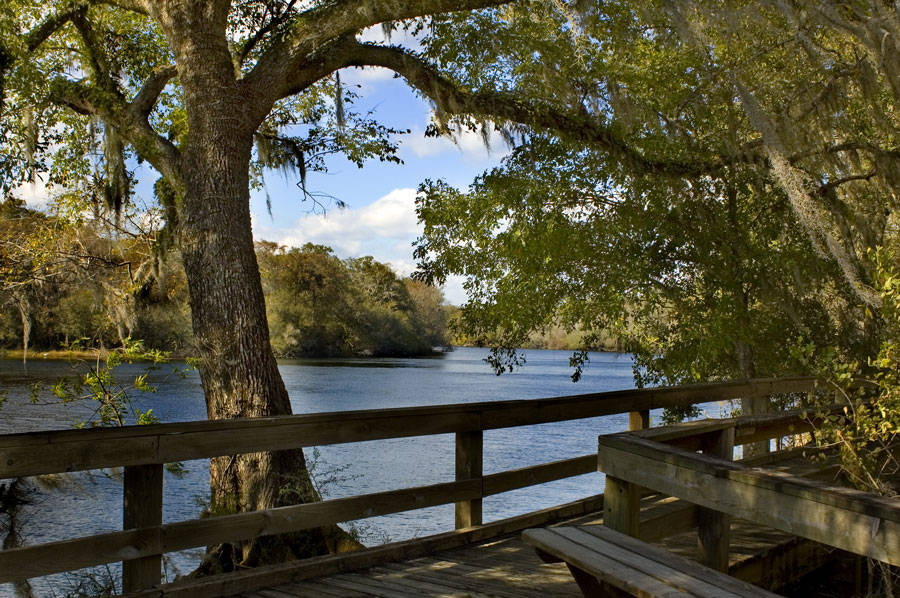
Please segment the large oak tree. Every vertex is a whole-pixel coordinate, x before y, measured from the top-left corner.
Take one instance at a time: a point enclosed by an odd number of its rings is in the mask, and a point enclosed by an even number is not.
[[[357,118],[357,127],[347,131],[340,83],[332,103],[325,99],[340,68],[366,66],[390,68],[437,105],[440,114],[478,114],[567,129],[578,136],[608,142],[609,131],[561,105],[534,103],[497,85],[475,90],[457,84],[438,58],[400,47],[359,42],[358,33],[379,23],[426,33],[437,21],[503,4],[503,0],[345,0],[299,3],[294,0],[96,0],[44,2],[5,2],[0,10],[0,106],[4,135],[0,166],[5,190],[46,171],[53,186],[92,194],[115,210],[129,197],[129,156],[149,165],[162,176],[156,190],[177,239],[189,287],[196,350],[209,418],[257,417],[291,414],[290,403],[269,343],[265,308],[251,232],[250,190],[264,167],[295,164],[303,180],[310,153],[340,150],[358,162],[369,156],[395,160],[386,129]],[[300,450],[217,458],[210,464],[213,510],[246,511],[317,499]],[[253,541],[223,556],[223,560],[246,563],[321,552],[329,548],[326,536],[318,533],[288,542]],[[331,138],[319,123],[333,122]],[[299,136],[289,125],[305,127]]]
[[[454,55],[454,76],[474,89],[498,81],[551,103],[568,100],[591,126],[605,125],[606,138],[529,132],[503,165],[461,192],[436,181],[423,185],[419,208],[426,227],[419,249],[420,264],[437,282],[454,273],[466,276],[470,299],[462,319],[471,335],[515,347],[531,330],[563,322],[567,327],[596,332],[615,327],[638,353],[642,381],[678,383],[706,378],[786,374],[807,366],[787,350],[799,337],[821,349],[838,345],[846,359],[864,361],[876,351],[882,326],[872,249],[896,243],[900,172],[897,62],[890,54],[900,35],[898,5],[882,2],[634,2],[622,0],[598,3],[573,16],[571,29],[552,26],[552,11],[534,12],[530,21],[500,18],[494,12],[441,25],[435,33],[442,53]],[[514,365],[507,352],[499,352],[497,367]],[[472,43],[486,29],[494,43]]]

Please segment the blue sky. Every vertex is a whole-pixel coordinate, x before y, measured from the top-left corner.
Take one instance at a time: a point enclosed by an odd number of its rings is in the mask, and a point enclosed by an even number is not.
[[[496,135],[487,149],[478,133],[466,133],[454,141],[447,138],[425,138],[424,132],[431,118],[431,107],[391,72],[383,69],[343,69],[341,77],[346,86],[360,85],[356,110],[362,113],[372,110],[379,123],[399,129],[411,129],[411,134],[399,136],[401,165],[371,161],[361,169],[342,158],[331,158],[328,173],[309,173],[306,187],[311,191],[328,193],[349,205],[344,211],[330,206],[325,213],[311,213],[309,203],[302,203],[295,179],[287,180],[279,173],[269,173],[266,177],[268,191],[272,201],[272,215],[268,214],[264,193],[255,193],[251,204],[255,237],[290,246],[298,246],[310,242],[331,246],[339,257],[371,255],[376,259],[391,264],[399,274],[408,275],[415,269],[411,242],[422,233],[415,216],[414,203],[416,189],[426,178],[443,179],[457,187],[466,188],[479,173],[498,164],[508,150]],[[447,300],[455,304],[463,303],[465,296],[459,280],[450,280],[444,289]]]

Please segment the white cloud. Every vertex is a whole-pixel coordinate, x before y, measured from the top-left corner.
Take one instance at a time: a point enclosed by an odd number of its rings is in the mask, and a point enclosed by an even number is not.
[[[452,305],[461,306],[467,301],[467,295],[463,285],[465,279],[463,276],[453,275],[448,277],[442,289],[446,301]]]
[[[49,189],[39,175],[35,183],[26,183],[11,192],[18,198],[25,201],[28,207],[35,209],[44,209],[50,202],[51,198],[51,194]]]
[[[349,84],[358,84],[363,85],[367,83],[374,83],[394,79],[394,72],[387,68],[368,66],[364,67],[349,68],[342,71],[342,79]]]
[[[451,139],[446,136],[436,137],[426,137],[423,130],[419,127],[414,127],[410,134],[402,139],[401,146],[407,149],[420,158],[436,155],[450,151],[461,152],[464,162],[471,164],[477,164],[488,160],[501,158],[509,154],[509,149],[501,139],[491,130],[488,137],[489,143],[486,147],[481,133],[465,130],[457,134]]]
[[[402,188],[393,191],[369,205],[358,209],[331,210],[325,214],[309,214],[297,220],[290,228],[255,226],[255,236],[289,246],[299,246],[308,242],[331,246],[339,255],[356,256],[383,251],[392,254],[397,241],[409,242],[422,233],[422,227],[417,221],[415,210],[416,189]],[[411,250],[407,244],[407,256],[388,256],[386,261],[400,261],[411,258]],[[386,241],[388,246],[383,248]]]

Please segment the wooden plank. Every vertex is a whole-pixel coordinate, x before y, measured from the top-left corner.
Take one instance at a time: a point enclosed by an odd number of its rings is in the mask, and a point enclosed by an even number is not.
[[[483,433],[480,429],[476,431],[457,432],[455,446],[455,469],[457,481],[479,479],[479,490],[478,497],[463,501],[455,502],[455,529],[460,529],[482,524],[482,506],[483,484],[481,479],[483,474]]]
[[[451,503],[461,499],[480,495],[480,480],[469,480],[365,495],[273,509],[187,521],[132,530],[0,551],[0,584],[20,577],[24,572],[26,577],[34,577],[113,562],[147,557],[169,552],[224,542],[318,527],[323,525]]]
[[[604,525],[622,533],[633,536],[639,536],[640,516],[640,508],[641,488],[625,479],[607,475],[604,496]]]
[[[699,598],[698,596],[677,589],[665,581],[653,576],[636,575],[634,568],[610,557],[607,550],[596,550],[592,547],[588,547],[559,532],[562,528],[525,530],[522,536],[525,542],[539,549],[559,557],[568,563],[608,584],[639,598],[655,598],[663,595],[669,598]]]
[[[812,501],[859,513],[875,515],[893,521],[900,522],[900,511],[896,500],[849,488],[834,486],[815,480],[768,469],[747,467],[740,462],[729,462],[705,455],[688,452],[628,435],[615,434],[600,437],[599,446],[616,447],[620,450],[652,458],[702,472],[739,480],[743,483],[772,490],[779,490],[786,494],[793,495]]]
[[[163,465],[142,465],[126,467],[124,472],[123,511],[123,530],[156,527],[162,525],[163,505]],[[160,582],[162,567],[162,555],[156,555],[123,561],[122,566],[122,582],[123,592],[133,592],[152,587]],[[159,539],[152,543],[154,549],[159,546]]]
[[[0,551],[0,583],[4,583],[109,563],[142,557],[159,551],[149,547],[159,546],[159,528],[140,529],[100,534],[75,540],[66,540]]]
[[[590,473],[597,471],[597,454],[591,454],[583,456],[488,475],[483,477],[484,496],[489,496],[512,490]]]
[[[634,411],[629,412],[629,417],[628,430],[633,431],[650,428],[650,422],[649,409],[644,409],[646,410]]]
[[[383,412],[354,417],[332,414],[332,420],[313,422],[300,422],[287,425],[272,425],[261,429],[254,427],[233,429],[225,433],[214,431],[205,431],[174,435],[168,434],[160,437],[160,459],[164,462],[178,461],[232,454],[276,450],[385,439],[422,436],[476,430],[479,426],[480,417],[476,410],[460,410],[455,413],[449,413],[438,416],[430,414],[399,414],[394,417],[386,417]]]
[[[605,526],[592,526],[573,528],[556,528],[566,537],[591,548],[600,548],[615,547],[615,559],[649,575],[657,576],[681,590],[703,597],[730,595],[741,598],[771,598],[775,595],[760,588],[706,567],[696,562],[647,544],[635,538],[618,533]]]
[[[749,558],[744,559],[731,567],[728,574],[736,578],[770,590],[780,588],[825,565],[834,559],[836,551],[831,548],[804,538],[795,537],[790,541],[777,544]]]
[[[745,397],[741,398],[741,407],[744,414],[752,416],[765,414],[770,411],[770,398],[767,396],[759,396],[755,397]],[[743,444],[745,455],[752,456],[770,452],[770,442],[766,439],[761,441],[747,442]]]
[[[639,526],[639,538],[646,542],[656,542],[665,538],[692,530],[697,528],[699,508],[695,505],[682,501],[678,501],[677,505],[669,511],[646,519],[642,519]]]
[[[48,443],[12,445],[0,449],[0,478],[23,477],[103,468],[157,463],[159,459],[159,439],[155,436],[131,438],[127,440],[106,440],[92,441],[87,434],[85,440],[73,442],[52,442]]]
[[[300,598],[362,598],[367,595],[361,592],[351,591],[326,585],[315,581],[305,581],[287,586],[278,586],[289,588],[292,593]],[[246,598],[256,598],[257,594],[261,590],[256,590],[252,595]]]
[[[847,492],[818,482],[784,474],[747,469],[742,466],[660,445],[647,447],[618,441],[616,448],[601,445],[603,468],[607,473],[683,499],[767,526],[893,564],[900,564],[900,507],[887,500],[856,491]],[[639,449],[643,454],[637,454],[630,449]]]
[[[403,578],[407,584],[431,584],[432,587],[459,592],[468,592],[472,591],[499,598],[546,598],[546,591],[524,587],[510,587],[510,583],[500,584],[489,579],[482,579],[475,575],[460,575],[455,567],[452,572],[445,572],[424,567],[412,567],[407,563],[385,564],[369,571],[375,579],[381,579],[381,575],[385,575],[392,579]],[[508,582],[509,577],[504,575],[504,581]],[[480,569],[485,573],[490,570]],[[424,585],[426,589],[430,586]]]
[[[320,581],[323,585],[345,589],[361,593],[366,596],[381,598],[422,598],[424,595],[418,592],[412,592],[407,589],[385,582],[377,586],[366,583],[365,578],[360,579],[347,575],[322,578]]]

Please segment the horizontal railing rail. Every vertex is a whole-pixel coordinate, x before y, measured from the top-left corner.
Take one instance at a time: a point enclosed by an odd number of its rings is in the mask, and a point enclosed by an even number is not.
[[[0,479],[115,467],[125,467],[125,530],[0,551],[0,583],[123,560],[123,587],[128,592],[158,584],[162,553],[212,544],[317,527],[323,525],[451,503],[456,503],[456,528],[482,524],[481,498],[499,493],[596,471],[596,453],[483,476],[483,431],[628,413],[632,428],[646,426],[648,410],[722,400],[752,398],[825,390],[824,385],[809,376],[619,391],[543,399],[503,401],[423,407],[337,412],[265,418],[223,420],[98,429],[38,432],[0,436]],[[166,463],[235,454],[447,433],[456,433],[456,481],[253,512],[161,524],[162,465]]]

